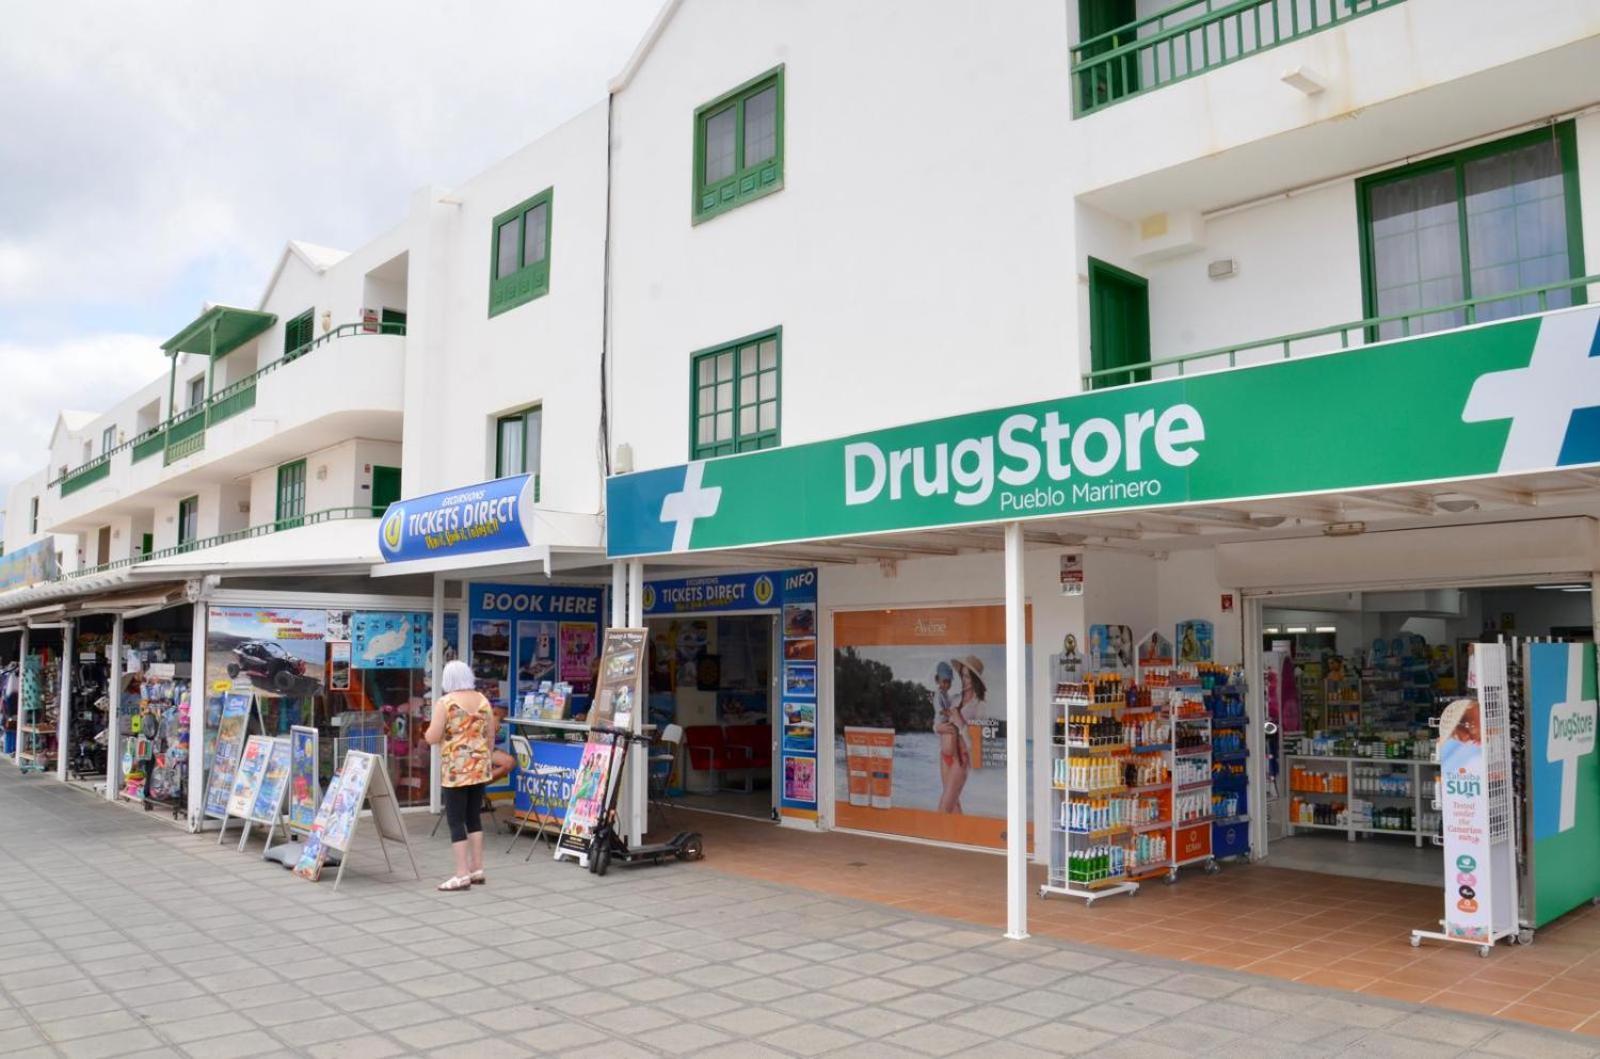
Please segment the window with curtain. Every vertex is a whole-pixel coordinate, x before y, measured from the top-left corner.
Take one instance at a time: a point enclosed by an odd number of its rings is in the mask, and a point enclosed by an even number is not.
[[[1375,316],[1406,314],[1465,301],[1481,302],[1473,308],[1424,313],[1380,325],[1377,338],[1389,339],[1540,311],[1540,295],[1530,294],[1500,299],[1493,297],[1583,276],[1584,270],[1577,206],[1576,155],[1571,123],[1561,125],[1434,159],[1360,181],[1359,192],[1364,221],[1364,267],[1368,315]],[[1553,309],[1574,304],[1573,289],[1546,291],[1543,307]]]
[[[178,533],[178,542],[180,546],[194,543],[198,538],[198,496],[182,499],[179,504],[177,529]]]
[[[538,475],[540,471],[540,459],[542,408],[532,407],[497,419],[496,427],[496,477],[505,477],[527,473]]]

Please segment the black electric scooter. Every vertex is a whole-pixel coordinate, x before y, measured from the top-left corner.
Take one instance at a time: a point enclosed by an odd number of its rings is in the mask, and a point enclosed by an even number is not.
[[[703,838],[698,832],[681,832],[665,842],[629,846],[615,829],[617,802],[621,786],[621,770],[625,768],[630,744],[638,743],[646,747],[653,741],[650,736],[610,727],[596,727],[593,731],[611,735],[610,774],[618,779],[612,784],[607,807],[591,838],[588,862],[589,872],[603,877],[613,861],[629,865],[647,862],[659,865],[669,858],[681,861],[704,859]]]

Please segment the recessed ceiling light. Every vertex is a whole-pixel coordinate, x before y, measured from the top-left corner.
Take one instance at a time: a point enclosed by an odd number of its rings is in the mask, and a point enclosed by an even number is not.
[[[1286,628],[1285,632],[1292,634],[1303,634],[1309,632],[1308,627],[1304,626],[1291,626]]]

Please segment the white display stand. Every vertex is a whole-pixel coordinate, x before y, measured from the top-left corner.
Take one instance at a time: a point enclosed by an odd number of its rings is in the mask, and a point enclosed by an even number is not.
[[[388,870],[394,871],[386,843],[391,841],[403,844],[419,881],[420,875],[399,808],[397,799],[381,756],[363,751],[349,751],[335,781],[330,784],[318,814],[319,819],[294,871],[302,877],[315,882],[329,850],[339,852],[340,859],[334,887],[336,892],[348,862],[363,804],[370,807]]]
[[[1412,930],[1410,941],[1415,948],[1425,939],[1477,946],[1480,956],[1487,957],[1501,938],[1517,939],[1519,899],[1516,866],[1517,823],[1516,800],[1512,786],[1507,649],[1504,644],[1477,644],[1471,664],[1476,677],[1477,700],[1466,712],[1466,723],[1442,723],[1440,729],[1441,796],[1439,804],[1443,816],[1445,913],[1438,931]],[[1458,700],[1445,711],[1448,719],[1464,700]],[[1476,732],[1470,718],[1476,713]]]
[[[268,829],[263,850],[271,850],[273,836],[280,824],[286,826],[284,811],[290,776],[290,739],[282,737],[273,738],[265,769],[262,774],[257,793],[251,805],[238,846],[239,851],[244,850],[253,824],[266,824]]]
[[[1088,694],[1074,689],[1054,696],[1052,738],[1051,831],[1051,851],[1047,881],[1038,889],[1042,899],[1052,893],[1081,898],[1090,906],[1099,898],[1138,891],[1140,883],[1128,880],[1121,871],[1091,881],[1071,879],[1071,855],[1075,844],[1106,844],[1129,833],[1126,825],[1088,832],[1070,827],[1068,814],[1075,796],[1086,799],[1125,793],[1127,788],[1120,783],[1095,789],[1071,783],[1075,761],[1089,762],[1129,751],[1126,745],[1075,746],[1070,738],[1070,719],[1074,714],[1112,717],[1125,705],[1122,701],[1092,702]],[[1080,690],[1088,685],[1070,682],[1067,687]]]
[[[250,815],[256,800],[276,741],[266,735],[250,735],[245,743],[234,771],[230,793],[220,817],[218,844],[222,844],[230,818],[244,822],[244,834],[248,835]],[[243,849],[243,837],[239,848]]]

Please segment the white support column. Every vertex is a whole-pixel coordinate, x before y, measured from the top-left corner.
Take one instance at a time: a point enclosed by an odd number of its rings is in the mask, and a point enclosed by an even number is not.
[[[114,616],[112,632],[107,690],[107,724],[106,800],[115,801],[121,780],[120,771],[120,724],[119,709],[124,676],[123,667],[124,617],[120,613]]]
[[[204,815],[203,811],[205,776],[205,724],[209,694],[205,679],[205,641],[207,626],[208,609],[203,593],[196,593],[193,603],[190,678],[190,732],[188,762],[187,794],[189,830],[196,833],[203,829]]]
[[[20,635],[17,713],[16,712],[13,762],[20,768],[20,759],[23,743],[22,722],[24,707],[24,681],[30,649],[30,630],[24,625]]]
[[[432,607],[432,639],[429,706],[428,717],[422,721],[424,725],[431,721],[433,704],[442,694],[442,677],[445,649],[444,628],[444,594],[445,580],[436,573],[433,578]],[[429,810],[434,814],[441,812],[441,798],[439,782],[440,768],[440,748],[435,745],[430,747],[429,790]],[[413,730],[411,737],[416,738],[420,733]]]
[[[1596,572],[1592,575],[1591,584],[1591,603],[1594,634],[1596,642],[1600,644],[1600,572]]]
[[[1006,523],[1004,534],[1006,661],[1006,695],[1007,911],[1006,937],[1013,940],[1027,939],[1027,807],[1027,700],[1028,682],[1024,576],[1024,535],[1020,522]]]
[[[61,632],[62,649],[60,663],[58,708],[56,722],[57,755],[56,760],[56,779],[64,783],[67,778],[69,739],[73,709],[71,701],[72,675],[74,664],[74,638],[75,624],[71,619],[63,620]]]
[[[1263,664],[1262,607],[1259,599],[1248,599],[1240,593],[1235,595],[1242,612],[1241,658],[1246,684],[1246,747],[1248,754],[1248,810],[1251,860],[1261,860],[1267,856],[1268,836],[1267,778],[1268,748],[1265,727],[1268,716],[1266,705]]]
[[[628,831],[630,843],[641,844],[648,829],[648,755],[643,747],[637,744],[630,749],[628,773]],[[643,627],[643,585],[644,565],[642,560],[634,559],[628,562],[627,625],[633,628]],[[645,700],[634,704],[630,726],[635,733],[642,732],[647,711]]]
[[[629,563],[623,560],[614,560],[612,571],[612,579],[610,621],[610,627],[621,627],[627,624],[627,580]]]

